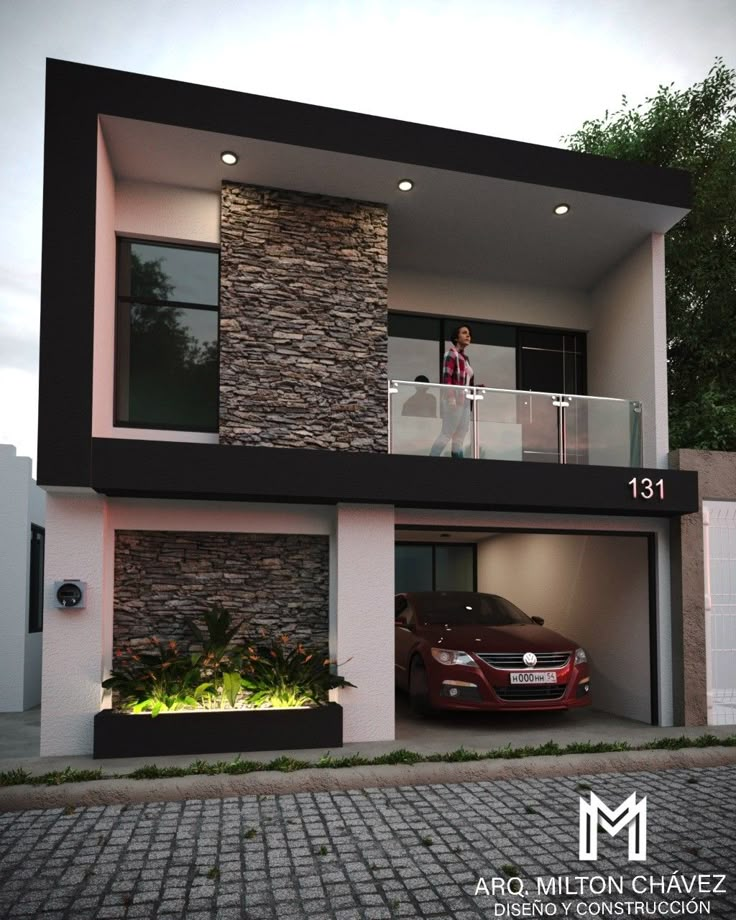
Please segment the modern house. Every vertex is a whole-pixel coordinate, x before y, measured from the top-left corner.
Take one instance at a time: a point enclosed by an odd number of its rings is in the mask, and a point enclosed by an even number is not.
[[[18,712],[36,707],[41,703],[41,683],[45,518],[45,493],[34,483],[30,458],[17,456],[15,446],[4,444],[0,446],[0,597],[0,712]]]
[[[99,688],[117,646],[130,639],[179,636],[183,617],[218,603],[257,626],[326,646],[354,687],[339,691],[347,742],[394,737],[393,595],[397,587],[474,588],[502,594],[586,647],[592,664],[594,703],[605,711],[655,724],[676,724],[684,719],[686,699],[678,529],[680,516],[698,509],[697,473],[668,468],[663,235],[688,212],[688,175],[566,151],[52,60],[47,66],[38,481],[49,495],[41,750],[45,755],[90,751],[93,715],[109,703]],[[470,324],[475,385],[454,395],[473,404],[463,458],[428,455],[442,424],[441,359],[453,325]],[[53,586],[64,578],[84,583],[84,604],[71,609],[57,606]],[[405,405],[417,394],[428,408],[416,413]]]

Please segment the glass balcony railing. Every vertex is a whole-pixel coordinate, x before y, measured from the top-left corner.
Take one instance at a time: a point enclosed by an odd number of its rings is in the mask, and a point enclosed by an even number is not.
[[[638,467],[642,464],[641,404],[635,401],[584,396],[474,387],[460,387],[394,379],[389,385],[389,451],[394,454],[428,455],[535,462]]]

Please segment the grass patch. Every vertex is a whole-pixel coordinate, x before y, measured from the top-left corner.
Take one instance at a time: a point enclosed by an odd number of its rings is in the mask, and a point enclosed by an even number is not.
[[[125,774],[103,774],[101,770],[80,770],[69,767],[35,776],[22,767],[0,772],[0,787],[23,785],[58,785],[96,780],[119,779],[147,780],[198,775],[240,775],[254,772],[275,771],[289,773],[311,768],[336,769],[363,766],[430,763],[458,763],[491,760],[506,760],[576,754],[656,750],[675,750],[719,746],[736,748],[736,734],[720,737],[710,733],[691,738],[685,736],[662,738],[640,745],[631,745],[626,742],[577,742],[562,746],[552,740],[540,745],[513,748],[509,746],[490,751],[471,751],[462,747],[454,751],[424,755],[405,749],[400,749],[372,758],[356,754],[334,758],[330,752],[315,761],[305,761],[283,755],[268,762],[252,760],[213,761],[196,760],[184,767],[147,765]],[[589,784],[579,783],[578,789],[590,788]]]
[[[33,775],[27,770],[22,768],[16,768],[11,770],[0,772],[0,786],[11,786],[25,784],[30,784]]]
[[[508,863],[500,865],[500,870],[508,877],[519,877],[521,873],[518,867],[513,864]]]

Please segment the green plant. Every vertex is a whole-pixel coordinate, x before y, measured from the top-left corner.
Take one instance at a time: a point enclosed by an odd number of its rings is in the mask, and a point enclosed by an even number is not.
[[[317,649],[304,647],[301,643],[291,646],[288,635],[283,635],[270,643],[248,647],[243,661],[242,684],[249,692],[248,701],[250,706],[274,708],[319,705],[326,703],[330,689],[354,685],[336,674],[331,667],[332,663]]]
[[[513,864],[507,863],[500,866],[501,871],[508,877],[518,878],[521,874],[519,868]]]
[[[233,645],[233,641],[240,627],[240,622],[234,623],[228,611],[218,605],[201,615],[205,625],[204,631],[193,618],[187,618],[186,624],[197,644],[203,648],[196,661],[204,671],[208,671],[212,677],[220,677],[227,672],[238,671],[242,655],[242,648]]]
[[[182,654],[174,640],[164,644],[156,637],[151,637],[150,642],[152,647],[150,652],[138,651],[128,647],[127,654],[119,650],[116,656],[117,663],[110,675],[101,685],[114,691],[121,707],[135,713],[150,712],[154,717],[163,712],[196,707],[213,687],[211,681],[201,681],[201,670],[196,659]]]
[[[150,648],[136,649],[130,646],[116,652],[114,668],[102,686],[113,691],[115,707],[135,713],[150,712],[152,716],[181,709],[246,708],[289,708],[326,704],[330,688],[354,686],[335,673],[333,665],[319,650],[306,648],[300,643],[292,646],[286,634],[269,643],[237,645],[233,643],[240,624],[233,624],[230,614],[217,606],[203,615],[204,629],[190,618],[187,624],[199,648],[191,652],[183,651],[174,640],[163,644],[156,636],[149,640]]]

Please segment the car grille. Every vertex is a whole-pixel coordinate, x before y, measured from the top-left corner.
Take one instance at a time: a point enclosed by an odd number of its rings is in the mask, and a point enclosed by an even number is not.
[[[552,701],[562,699],[566,690],[566,684],[546,687],[542,686],[512,686],[494,687],[494,691],[500,700],[512,702],[516,701],[520,702],[525,701]]]
[[[497,669],[510,670],[528,669],[523,660],[524,652],[512,653],[502,653],[474,653],[485,663]],[[570,660],[571,652],[542,652],[536,653],[537,660],[536,669],[557,669],[565,667]]]

